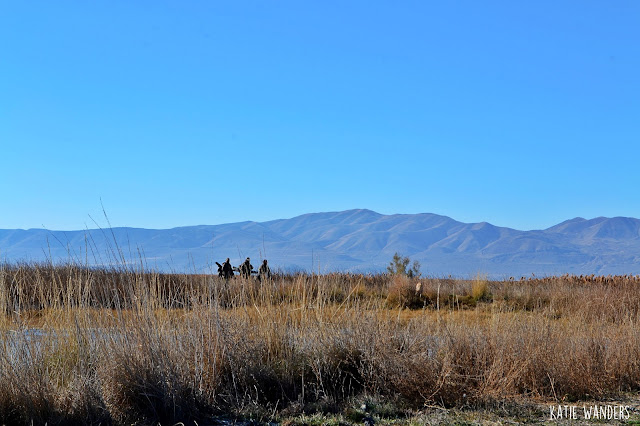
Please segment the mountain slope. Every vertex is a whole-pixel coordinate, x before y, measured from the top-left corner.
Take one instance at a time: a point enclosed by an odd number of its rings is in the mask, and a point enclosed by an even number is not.
[[[525,231],[495,226],[485,222],[469,224],[434,214],[406,214],[384,215],[368,210],[349,210],[340,212],[314,213],[281,220],[181,227],[162,230],[131,228],[96,229],[83,231],[13,230],[0,230],[0,259],[10,261],[77,261],[92,264],[119,264],[123,262],[179,272],[215,271],[215,262],[230,257],[235,265],[250,255],[256,268],[261,258],[267,258],[274,267],[325,272],[338,270],[369,271],[383,270],[396,251],[421,262],[425,273],[432,275],[450,275],[464,276],[484,273],[494,276],[542,275],[567,273],[640,274],[640,219],[618,217],[587,219],[577,218],[566,221],[545,230]]]

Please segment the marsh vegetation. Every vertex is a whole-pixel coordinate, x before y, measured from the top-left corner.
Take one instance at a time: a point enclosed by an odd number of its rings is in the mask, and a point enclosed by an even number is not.
[[[235,278],[227,281],[212,275],[164,274],[129,268],[94,269],[77,265],[7,264],[0,266],[0,424],[174,424],[180,421],[209,425],[222,417],[275,421],[336,413],[356,423],[367,417],[401,419],[427,407],[484,407],[511,401],[569,401],[609,397],[640,390],[640,276],[569,276],[498,281],[439,278],[411,278],[399,275],[328,274],[324,275],[278,274],[265,283]]]

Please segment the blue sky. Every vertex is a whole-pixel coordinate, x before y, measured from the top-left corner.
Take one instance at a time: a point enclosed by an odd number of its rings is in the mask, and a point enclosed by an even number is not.
[[[86,229],[104,225],[103,204],[112,225],[154,228],[284,218],[312,212],[367,208],[383,213],[438,213],[466,222],[484,221],[520,229],[541,229],[571,217],[640,216],[640,171],[640,2],[634,1],[348,1],[61,1],[0,2],[0,228]]]

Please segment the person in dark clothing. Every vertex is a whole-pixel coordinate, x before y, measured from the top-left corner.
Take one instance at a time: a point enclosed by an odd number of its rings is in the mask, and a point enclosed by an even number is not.
[[[271,272],[266,259],[264,259],[258,271],[260,280],[263,281],[271,278]]]
[[[221,266],[219,264],[219,276],[224,277],[222,278],[228,279],[234,276],[233,269],[233,268],[230,263],[230,259],[228,257],[226,260]]]
[[[245,261],[241,264],[239,268],[241,276],[244,278],[249,278],[253,269],[253,267],[250,262],[250,258],[248,256]]]

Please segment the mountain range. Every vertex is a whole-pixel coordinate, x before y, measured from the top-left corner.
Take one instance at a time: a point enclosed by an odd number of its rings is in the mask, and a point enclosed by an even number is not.
[[[272,267],[286,270],[374,272],[384,270],[396,252],[420,262],[425,275],[466,277],[482,274],[498,278],[538,275],[579,274],[640,274],[640,219],[622,217],[586,219],[575,218],[543,230],[523,231],[485,223],[462,223],[448,217],[429,213],[384,215],[368,210],[361,209],[336,212],[306,214],[292,218],[262,222],[244,222],[216,225],[187,226],[161,230],[123,227],[74,231],[0,229],[0,261],[16,262],[47,261],[60,262],[73,261],[91,265],[135,264],[162,271],[189,272],[210,272],[216,270],[215,263],[230,257],[234,266],[249,256],[257,269],[261,258],[267,258]]]

